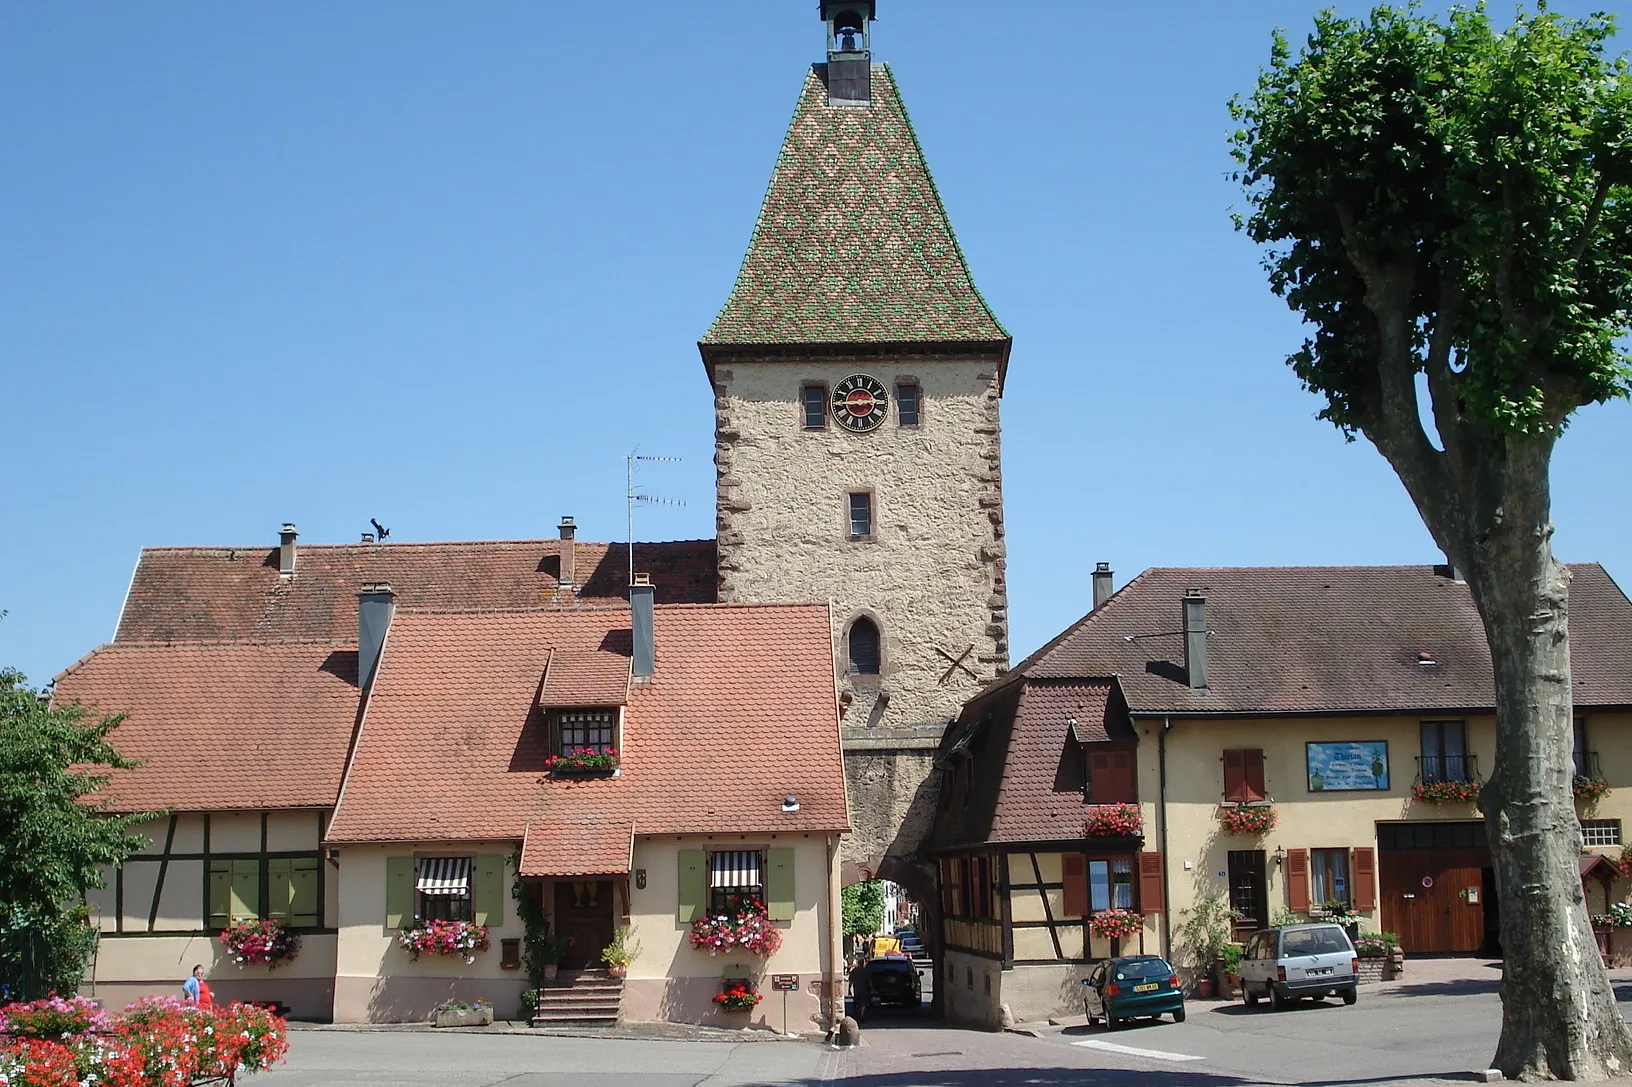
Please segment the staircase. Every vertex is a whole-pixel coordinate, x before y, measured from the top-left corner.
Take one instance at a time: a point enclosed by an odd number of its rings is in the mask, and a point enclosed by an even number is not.
[[[620,1014],[623,980],[610,977],[604,969],[587,969],[579,971],[561,971],[555,981],[547,984],[539,990],[539,1001],[530,1025],[537,1026],[607,1027],[616,1025]]]

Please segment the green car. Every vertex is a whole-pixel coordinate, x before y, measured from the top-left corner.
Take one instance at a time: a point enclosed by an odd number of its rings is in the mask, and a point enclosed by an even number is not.
[[[1108,1029],[1115,1030],[1123,1021],[1141,1017],[1159,1018],[1163,1014],[1171,1013],[1175,1022],[1183,1022],[1186,1016],[1184,995],[1175,972],[1167,961],[1157,956],[1141,955],[1116,958],[1100,962],[1082,982],[1085,1010],[1090,1023],[1102,1018]]]

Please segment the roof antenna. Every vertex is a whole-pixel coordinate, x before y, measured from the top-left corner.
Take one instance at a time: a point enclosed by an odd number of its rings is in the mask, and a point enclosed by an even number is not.
[[[633,513],[636,505],[659,505],[673,507],[684,507],[684,501],[659,497],[636,489],[635,474],[639,462],[679,462],[682,458],[640,455],[637,448],[625,457],[626,463],[627,491],[626,522],[629,558],[628,570],[629,574],[626,586],[634,584],[635,560],[634,554],[635,542],[633,523]]]
[[[377,539],[382,542],[390,535],[390,530],[381,524],[377,519],[371,518],[370,520],[377,533]]]

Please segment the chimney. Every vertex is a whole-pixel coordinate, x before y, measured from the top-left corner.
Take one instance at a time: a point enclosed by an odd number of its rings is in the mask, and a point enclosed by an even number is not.
[[[652,677],[655,669],[654,618],[654,590],[648,574],[636,573],[630,589],[633,641],[632,674],[636,679]]]
[[[358,680],[360,688],[366,689],[374,677],[383,649],[385,639],[394,615],[395,597],[391,585],[385,582],[364,582],[358,596]]]
[[[1097,562],[1092,576],[1093,610],[1097,611],[1113,593],[1113,573],[1108,562]]]
[[[1208,685],[1207,659],[1206,598],[1196,589],[1188,589],[1183,599],[1183,625],[1185,656],[1185,665],[1189,686],[1194,689],[1206,689]]]
[[[574,517],[563,515],[558,527],[559,537],[563,544],[559,549],[559,567],[558,582],[567,591],[569,598],[575,583],[575,545],[576,527]]]
[[[371,532],[362,532],[360,542],[363,543],[372,543],[376,542],[375,534]]]
[[[280,577],[292,577],[295,572],[297,556],[297,548],[296,541],[298,534],[294,523],[284,523],[280,532]]]

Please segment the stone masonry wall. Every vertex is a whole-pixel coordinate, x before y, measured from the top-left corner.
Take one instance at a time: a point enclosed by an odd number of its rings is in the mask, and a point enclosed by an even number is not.
[[[859,727],[944,726],[979,686],[1009,665],[999,413],[995,362],[887,358],[837,362],[733,361],[716,369],[716,460],[720,601],[834,601],[835,651],[847,733]],[[851,434],[831,424],[823,431],[802,430],[801,389],[808,380],[832,385],[854,373],[870,374],[892,390],[897,381],[917,380],[921,389],[921,426],[899,427],[893,401],[888,419],[872,433]],[[883,663],[879,677],[846,675],[845,635],[852,620],[869,615],[883,632]],[[847,494],[860,488],[874,491],[875,537],[866,541],[847,540]]]

